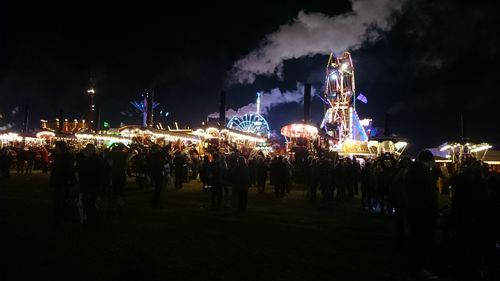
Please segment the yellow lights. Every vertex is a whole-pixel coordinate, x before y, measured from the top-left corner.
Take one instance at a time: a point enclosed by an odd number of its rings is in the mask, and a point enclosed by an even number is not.
[[[353,145],[359,143],[359,142],[353,139],[349,138],[347,138],[346,140],[345,138],[344,144],[351,145]]]
[[[130,130],[126,129],[120,131],[120,135],[125,138],[129,138],[129,139],[140,136],[142,137],[146,136],[150,136],[157,139],[163,139],[167,141],[179,141],[177,140],[194,142],[195,143],[200,142],[200,140],[197,136],[193,136],[186,134],[177,132],[173,132],[158,130],[153,131],[148,129],[143,129],[135,128]]]
[[[364,128],[365,127],[369,126],[372,121],[372,119],[362,119],[360,121],[359,119],[360,126],[361,124]]]
[[[36,138],[50,138],[55,137],[55,133],[53,132],[45,131],[41,131],[43,132],[39,132],[36,134]]]
[[[231,131],[227,129],[224,129],[220,131],[220,133],[225,134],[227,134],[232,137],[236,139],[234,140],[245,140],[255,142],[266,142],[266,138],[257,136],[253,136],[245,134],[243,134],[233,131]]]
[[[220,131],[216,128],[214,127],[210,127],[204,130],[206,131],[206,132],[210,134],[218,134],[219,132]]]
[[[379,142],[374,140],[370,140],[369,142],[368,140],[368,147],[378,147],[379,143]]]
[[[220,130],[214,127],[209,127],[204,130],[202,129],[198,129],[190,133],[192,134],[201,137],[205,139],[228,138],[235,142],[244,141],[248,141],[258,143],[263,143],[267,141],[266,137],[261,137],[257,135],[254,135],[250,133],[240,133],[240,132],[228,129],[222,129]]]
[[[477,146],[476,146],[473,148],[471,148],[470,152],[473,153],[482,151],[492,148],[492,146],[488,144],[481,144]]]
[[[281,130],[281,134],[286,137],[293,138],[313,138],[317,137],[318,133],[318,129],[315,127],[311,125],[298,123],[299,124],[291,124],[284,126]]]
[[[449,149],[453,147],[449,145],[446,145],[439,149],[440,151],[444,151]]]
[[[197,130],[190,133],[193,135],[194,135],[205,138],[206,139],[210,139],[215,138],[217,137],[213,135],[206,132],[202,129],[197,129]]]
[[[403,141],[398,141],[400,142],[396,142],[395,145],[396,150],[398,150],[398,151],[405,148],[406,147],[408,143]]]
[[[469,143],[463,144],[457,143],[454,143],[450,144],[446,144],[438,150],[442,151],[451,150],[460,151],[464,149],[464,148],[468,148],[470,153],[474,153],[486,150],[492,148],[492,146],[487,143],[483,143],[477,144]]]
[[[22,141],[23,139],[22,137],[15,133],[3,133],[5,134],[0,134],[0,140],[3,141],[11,142],[14,141]]]
[[[92,88],[88,90],[87,93],[91,94],[95,94],[95,90]]]
[[[370,152],[378,156],[380,156],[385,153],[389,153],[394,155],[397,159],[402,155],[408,144],[404,139],[386,138],[379,138],[377,139],[372,139],[367,142],[367,146]]]
[[[108,141],[116,143],[123,143],[128,145],[131,141],[130,139],[120,138],[109,136],[98,135],[88,134],[80,134],[78,133],[74,136],[79,140],[93,140],[104,141]]]

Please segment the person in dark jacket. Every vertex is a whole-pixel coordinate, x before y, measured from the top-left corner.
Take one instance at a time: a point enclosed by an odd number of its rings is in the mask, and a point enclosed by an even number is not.
[[[266,163],[265,163],[263,158],[260,158],[257,165],[257,182],[258,192],[260,193],[264,193],[267,176],[267,172],[268,168]]]
[[[184,171],[186,168],[187,163],[185,158],[180,151],[176,151],[174,156],[173,163],[174,169],[175,183],[175,188],[178,189],[182,189],[183,185],[183,182],[185,174]]]
[[[238,212],[245,212],[247,207],[248,195],[248,190],[250,187],[250,175],[249,170],[244,157],[240,156],[237,161],[237,164],[235,168],[233,178],[234,176],[234,186],[238,202],[237,207]]]
[[[323,157],[321,157],[318,164],[316,168],[317,168],[318,180],[322,195],[322,198],[324,202],[329,201],[333,199],[333,195],[331,187],[332,187],[332,168],[331,163],[327,158]]]
[[[220,163],[221,173],[222,193],[222,197],[223,203],[225,207],[230,207],[231,203],[230,177],[229,166],[224,155],[220,155],[219,161]]]
[[[458,240],[455,248],[456,252],[457,266],[461,275],[472,280],[498,280],[493,278],[495,272],[491,258],[494,257],[495,243],[499,237],[495,237],[495,229],[494,222],[498,223],[498,217],[494,214],[499,211],[498,206],[495,208],[497,198],[494,191],[491,188],[493,183],[482,169],[481,165],[477,160],[464,167],[461,173],[457,174],[453,179],[452,186],[454,192],[451,213],[452,224],[456,232]],[[488,278],[481,278],[480,271],[483,276]]]
[[[118,198],[122,196],[126,181],[128,164],[128,154],[125,150],[125,146],[120,143],[112,148],[111,153],[111,164],[112,186],[112,195],[114,198]]]
[[[10,172],[12,160],[12,156],[9,149],[6,147],[4,147],[0,152],[0,168],[1,174],[0,178],[10,178]]]
[[[317,196],[317,187],[319,183],[318,166],[318,159],[310,157],[308,159],[308,164],[306,170],[306,175],[308,187],[308,196],[310,200],[312,203],[316,202]]]
[[[250,182],[251,186],[256,186],[257,178],[257,160],[254,158],[250,158],[248,161],[249,172],[250,174]]]
[[[210,184],[209,185],[210,167],[210,163],[208,155],[204,155],[203,158],[200,169],[200,179],[202,183],[202,191],[204,191],[208,189]]]
[[[69,209],[66,201],[68,198],[70,186],[74,185],[76,179],[75,170],[75,160],[73,155],[68,150],[66,142],[62,141],[57,141],[55,145],[55,150],[54,161],[52,165],[50,180],[50,186],[54,189],[53,194],[54,216],[54,220],[56,224],[69,220]]]
[[[428,150],[424,150],[418,154],[417,161],[410,166],[407,173],[405,182],[407,201],[407,212],[410,234],[409,256],[411,264],[416,271],[428,278],[434,277],[426,268],[435,233],[438,214],[438,209],[437,186],[436,188],[437,179],[432,170],[434,166],[434,158],[432,153]]]
[[[152,206],[157,208],[160,207],[160,196],[161,190],[163,186],[164,174],[164,166],[166,159],[166,157],[162,151],[161,151],[159,146],[155,144],[152,148],[149,160],[151,178],[154,183],[154,191],[153,195]],[[178,179],[181,180],[181,178]]]
[[[214,154],[213,160],[210,164],[209,168],[210,170],[209,174],[210,174],[211,197],[211,204],[212,208],[220,208],[222,199],[222,194],[223,168],[218,154]]]
[[[25,171],[27,171],[27,153],[28,149],[27,147],[23,147],[16,150],[17,170],[17,174],[21,174]]]
[[[291,169],[288,164],[288,160],[282,156],[279,156],[275,168],[275,185],[275,194],[277,198],[282,198],[284,197],[291,180],[290,174],[291,170]]]
[[[407,199],[406,196],[405,183],[406,175],[411,164],[412,164],[412,160],[407,157],[403,157],[398,161],[397,171],[395,175],[394,182],[391,186],[388,196],[389,200],[394,208],[394,217],[396,236],[396,243],[400,246],[404,246],[405,236],[405,227]]]
[[[372,213],[373,209],[374,184],[373,175],[373,168],[374,164],[372,160],[367,160],[364,166],[361,171],[361,196],[362,194],[361,202],[363,207],[368,209],[368,212]]]
[[[279,185],[278,181],[279,165],[279,159],[276,155],[270,162],[270,167],[269,171],[270,175],[270,184],[274,186],[276,196],[278,193]]]
[[[343,200],[347,199],[348,172],[347,161],[345,158],[344,158],[338,161],[340,162],[335,166],[335,182],[337,190],[337,199]]]
[[[389,216],[393,216],[393,207],[388,199],[388,193],[394,183],[394,179],[396,171],[393,156],[386,152],[379,161],[380,164],[375,171],[376,190],[377,196],[377,200],[380,206],[380,214],[383,215],[387,212]]]
[[[76,165],[76,169],[78,176],[80,193],[82,197],[84,214],[86,218],[83,222],[83,224],[96,226],[98,222],[98,212],[95,203],[100,194],[103,181],[103,176],[104,161],[101,157],[97,155],[95,146],[92,144],[87,144],[84,150],[78,154]]]
[[[127,177],[127,172],[129,164],[129,155],[124,144],[120,143],[112,148],[110,157],[111,159],[111,198],[113,206],[115,212],[120,213],[123,204],[122,199],[123,194],[126,183]]]
[[[26,174],[32,174],[34,167],[37,153],[32,147],[27,151],[26,152]]]

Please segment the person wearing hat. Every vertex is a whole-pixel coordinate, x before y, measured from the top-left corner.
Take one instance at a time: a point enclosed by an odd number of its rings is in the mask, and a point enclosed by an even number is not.
[[[436,185],[437,179],[433,169],[435,164],[433,154],[428,150],[424,150],[418,154],[417,161],[410,166],[407,173],[405,182],[407,201],[407,215],[410,232],[409,251],[410,262],[416,273],[427,279],[436,279],[437,277],[429,272],[426,268],[435,232],[438,215],[438,197]]]

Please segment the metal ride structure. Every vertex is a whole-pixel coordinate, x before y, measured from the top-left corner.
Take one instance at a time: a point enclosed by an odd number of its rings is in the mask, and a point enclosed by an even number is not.
[[[157,108],[160,104],[156,102],[154,102],[154,96],[152,92],[150,93],[146,88],[141,96],[143,100],[139,101],[131,101],[132,106],[140,112],[142,116],[142,121],[141,123],[142,127],[152,127],[153,125],[153,110]]]
[[[236,116],[236,115],[231,118],[227,124],[227,128],[235,129],[243,132],[252,133],[261,136],[269,138],[270,136],[270,129],[268,123],[264,117],[260,113],[260,102],[262,93],[258,92],[257,95],[257,103],[256,101],[257,108],[256,113],[248,113],[241,116]]]
[[[321,128],[325,130],[327,134],[333,137],[333,150],[341,150],[346,143],[366,142],[368,137],[363,127],[360,123],[358,116],[355,109],[356,92],[355,87],[355,81],[354,66],[349,52],[345,52],[341,57],[335,57],[330,54],[326,70],[326,76],[324,98],[328,108],[322,121]]]

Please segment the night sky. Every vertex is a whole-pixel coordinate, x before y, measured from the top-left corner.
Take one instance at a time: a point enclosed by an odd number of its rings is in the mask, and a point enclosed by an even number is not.
[[[91,72],[95,79],[97,95],[102,107],[102,119],[110,122],[113,128],[121,123],[140,123],[140,117],[134,114],[130,101],[138,99],[143,88],[154,89],[159,108],[171,112],[165,123],[196,127],[218,108],[219,91],[228,90],[228,107],[237,108],[252,102],[258,90],[267,91],[273,88],[285,90],[295,88],[297,82],[308,82],[318,89],[322,87],[327,55],[316,55],[284,61],[282,79],[275,76],[259,76],[252,84],[228,86],[228,74],[235,62],[260,46],[263,39],[283,25],[291,23],[301,10],[333,16],[349,12],[351,6],[349,1],[276,1],[219,3],[215,1],[167,3],[160,6],[142,1],[135,1],[130,5],[120,1],[113,5],[82,3],[51,4],[47,2],[26,6],[0,3],[0,110],[4,117],[0,122],[0,127],[12,122],[19,126],[22,121],[22,111],[26,103],[31,109],[32,127],[39,126],[39,118],[54,119],[62,108],[68,119],[83,118],[86,105],[86,93]],[[366,42],[352,51],[356,72],[356,89],[368,97],[368,105],[357,103],[360,118],[373,117],[376,126],[382,127],[386,113],[391,113],[393,132],[410,139],[413,148],[433,147],[459,135],[459,119],[461,110],[466,112],[466,132],[468,136],[493,143],[497,150],[500,146],[498,116],[500,101],[499,70],[500,10],[496,1],[470,1],[405,1],[399,14],[391,19],[395,24],[375,42]],[[279,131],[281,125],[302,119],[302,104],[291,103],[274,107],[267,116],[271,129]],[[314,122],[319,122],[322,116],[322,104],[318,98],[313,98],[313,115]],[[11,111],[17,107],[21,110],[13,116]]]

